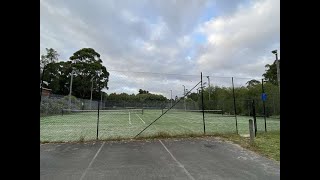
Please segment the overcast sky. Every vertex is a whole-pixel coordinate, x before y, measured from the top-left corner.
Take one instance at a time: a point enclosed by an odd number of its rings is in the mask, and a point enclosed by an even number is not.
[[[59,61],[66,61],[76,51],[82,48],[89,47],[95,49],[101,56],[104,65],[110,73],[109,92],[118,92],[137,93],[140,88],[144,89],[170,97],[170,89],[174,95],[182,96],[184,84],[188,90],[200,80],[200,73],[202,71],[206,82],[206,76],[210,76],[211,85],[223,85],[228,86],[232,83],[230,78],[217,78],[221,77],[235,77],[235,85],[242,85],[251,79],[261,79],[265,69],[264,65],[273,63],[275,56],[270,52],[277,48],[280,56],[280,0],[134,0],[94,0],[90,1],[84,0],[40,0],[40,55],[46,53],[45,48],[53,48],[60,54]],[[155,74],[131,73],[133,72],[152,72]],[[171,74],[196,75],[197,76],[164,75]],[[239,79],[244,77],[249,79]]]

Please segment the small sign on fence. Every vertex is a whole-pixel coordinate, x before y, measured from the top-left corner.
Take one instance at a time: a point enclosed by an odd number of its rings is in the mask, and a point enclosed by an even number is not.
[[[266,93],[262,93],[261,97],[262,101],[266,101],[267,97],[267,94]]]

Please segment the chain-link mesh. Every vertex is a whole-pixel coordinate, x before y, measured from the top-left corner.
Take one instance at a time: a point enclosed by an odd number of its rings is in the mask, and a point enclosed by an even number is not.
[[[90,109],[91,104],[92,109],[97,108],[98,101],[91,101],[86,99],[82,99],[71,96],[69,104],[69,96],[64,96],[52,94],[51,93],[50,97],[43,96],[40,107],[40,140],[44,142],[65,141],[76,141],[91,140],[95,139],[96,135],[97,117],[97,113],[88,113],[74,114],[69,111],[70,106],[72,110],[83,110]],[[65,110],[68,109],[68,111]]]
[[[264,92],[268,95],[265,104],[265,114],[261,97],[262,91],[261,80],[256,80],[241,78],[217,77],[203,75],[201,88],[201,75],[186,75],[151,73],[110,71],[108,90],[102,90],[106,92],[101,98],[91,100],[67,95],[56,95],[52,94],[48,97],[42,97],[40,112],[41,141],[78,141],[102,139],[133,138],[139,136],[174,135],[204,134],[204,125],[207,134],[218,133],[231,133],[248,134],[248,120],[252,118],[252,101],[255,101],[258,131],[265,131],[264,117],[266,114],[266,129],[270,131],[279,129],[280,104],[278,87],[268,83],[264,83]]]
[[[252,102],[254,99],[257,126],[257,130],[261,132],[279,130],[280,128],[280,123],[279,119],[280,111],[280,103],[279,90],[278,86],[276,86],[261,79],[235,78],[233,78],[234,84],[236,104],[237,117],[238,123],[238,129],[240,134],[249,134],[247,126],[248,122],[247,118],[253,119],[252,108]],[[266,97],[263,102],[262,94],[265,93]],[[276,111],[273,112],[269,111],[272,109]]]

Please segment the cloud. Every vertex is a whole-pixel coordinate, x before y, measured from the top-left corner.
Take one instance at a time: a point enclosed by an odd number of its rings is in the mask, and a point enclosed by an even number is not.
[[[118,1],[114,0],[105,1],[101,0],[94,1],[74,0],[65,1],[61,0],[50,1],[46,0],[40,0],[40,54],[45,54],[45,48],[54,48],[60,55],[60,60],[68,60],[73,53],[82,48],[87,47],[94,48],[101,56],[104,65],[110,72],[109,92],[137,92],[141,87],[151,92],[156,92],[164,94],[168,97],[171,89],[181,95],[182,85],[190,87],[199,81],[200,72],[212,76],[226,76],[260,78],[264,71],[264,65],[273,62],[275,56],[269,52],[274,49],[279,49],[279,31],[280,27],[279,18],[279,2],[275,0],[256,0],[252,1],[244,0],[240,1],[232,0],[228,1],[206,0],[191,0],[187,2],[183,0],[141,0],[137,1],[125,0]],[[148,74],[134,73],[129,74],[122,71],[147,72],[153,72]],[[173,74],[196,75],[194,76],[163,75],[163,73]]]
[[[213,72],[223,75],[229,75],[246,74],[246,76],[260,76],[264,70],[264,66],[267,62],[271,63],[274,56],[271,52],[272,48],[276,48],[279,49],[280,29],[280,5],[278,0],[267,0],[265,1],[254,1],[247,7],[240,8],[235,12],[227,16],[222,16],[216,17],[200,25],[197,31],[203,33],[207,38],[207,43],[199,51],[197,58],[198,69],[208,72],[208,73]],[[269,62],[265,60],[269,58]]]

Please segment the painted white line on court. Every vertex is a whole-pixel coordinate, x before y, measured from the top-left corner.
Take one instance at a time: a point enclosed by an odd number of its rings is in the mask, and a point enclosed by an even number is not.
[[[145,120],[144,122],[143,119],[137,114],[136,114],[144,124],[145,124]]]
[[[129,114],[129,123],[131,126],[131,120],[130,111]]]
[[[93,162],[99,153],[103,146],[105,142],[103,142],[101,146],[91,161],[89,165],[86,169],[82,175],[80,179],[81,180],[83,179],[88,170],[91,166]]]
[[[195,180],[193,177],[184,167],[171,153],[167,148],[162,142],[163,141],[159,140],[160,142],[166,150],[171,156],[173,159],[179,166],[180,167],[183,169],[190,179]]]

